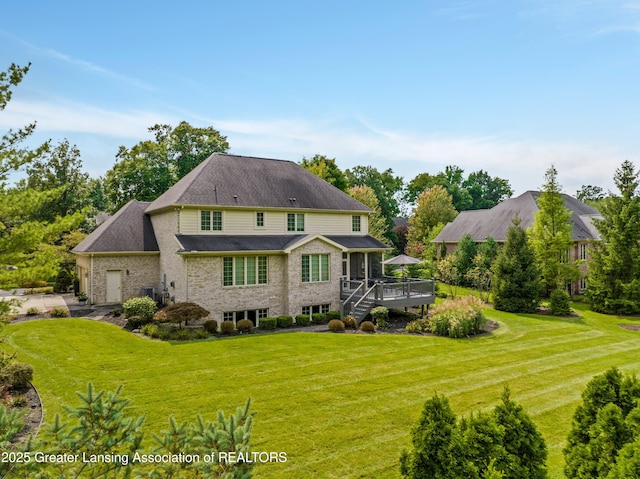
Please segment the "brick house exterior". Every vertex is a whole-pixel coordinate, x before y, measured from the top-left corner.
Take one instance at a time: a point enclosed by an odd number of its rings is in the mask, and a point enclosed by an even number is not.
[[[340,309],[340,282],[342,278],[367,280],[380,274],[383,252],[390,248],[368,234],[368,217],[371,210],[346,194],[292,162],[288,161],[220,154],[213,154],[152,203],[131,200],[74,249],[81,289],[93,304],[120,303],[142,294],[150,294],[165,303],[187,301],[195,302],[210,311],[210,317],[218,321],[250,318],[256,325],[261,317],[298,314]]]
[[[525,229],[531,228],[536,214],[539,210],[537,199],[541,193],[537,191],[528,191],[517,197],[508,199],[490,209],[472,210],[462,212],[451,222],[446,225],[433,241],[437,246],[439,257],[445,247],[447,254],[454,252],[462,236],[469,233],[477,243],[485,242],[488,237],[492,237],[498,244],[503,244],[506,240],[507,232],[515,215],[521,219],[521,226]],[[593,218],[601,218],[600,213],[594,208],[568,195],[563,195],[565,207],[571,211],[572,238],[573,244],[566,256],[569,262],[581,261],[588,259],[591,242],[601,240],[593,222]],[[571,294],[581,293],[586,287],[586,279],[587,275],[586,264],[580,264],[583,276],[580,281],[567,285]]]

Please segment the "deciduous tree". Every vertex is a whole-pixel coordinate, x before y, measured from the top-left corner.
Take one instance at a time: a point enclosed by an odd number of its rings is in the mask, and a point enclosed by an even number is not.
[[[373,213],[369,215],[369,226],[368,231],[370,235],[389,245],[390,242],[386,235],[387,233],[387,224],[386,220],[382,214],[377,198],[373,189],[367,186],[355,186],[348,189],[347,193],[355,199],[372,209]]]
[[[155,140],[145,140],[129,148],[121,146],[116,156],[116,164],[107,172],[105,180],[110,209],[115,211],[132,199],[143,201],[153,201],[210,155],[217,152],[226,152],[229,148],[226,138],[212,127],[200,128],[194,127],[186,122],[181,122],[175,129],[168,125],[155,125],[148,130],[155,135]]]
[[[308,159],[304,156],[300,164],[302,167],[331,184],[341,190],[346,191],[348,187],[347,179],[344,173],[337,165],[335,158],[329,158],[323,155],[316,154],[312,158]]]

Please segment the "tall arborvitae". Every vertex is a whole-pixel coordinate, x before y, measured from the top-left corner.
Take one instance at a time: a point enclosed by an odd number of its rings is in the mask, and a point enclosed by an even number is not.
[[[595,225],[603,241],[594,242],[589,263],[587,296],[594,311],[612,314],[634,314],[640,312],[640,197],[638,193],[639,175],[630,161],[626,161],[616,170],[614,181],[619,191],[619,196],[611,196],[601,207],[602,220],[595,220]]]
[[[571,229],[571,211],[565,206],[561,188],[557,180],[557,172],[553,164],[545,173],[545,183],[537,202],[540,209],[535,215],[531,235],[531,241],[537,256],[541,271],[542,281],[548,295],[555,290],[563,287],[566,282],[573,280],[578,276],[577,265],[569,263],[568,253],[572,245]]]
[[[640,419],[640,408],[636,406],[640,396],[640,385],[634,376],[623,375],[617,368],[611,368],[603,374],[595,377],[588,383],[582,394],[582,402],[575,410],[572,426],[567,439],[567,444],[563,451],[566,463],[565,474],[567,478],[593,479],[606,478],[612,470],[625,468],[628,464],[617,465],[618,455],[626,445],[625,457],[634,455],[634,441],[640,440],[640,431],[638,427]],[[610,477],[639,477],[636,475],[614,476]]]
[[[412,479],[425,478],[437,478],[441,479],[458,478],[472,479],[506,477],[517,479],[545,479],[547,474],[546,467],[547,450],[544,440],[533,422],[521,406],[510,399],[509,389],[505,388],[501,401],[491,413],[480,413],[458,420],[452,410],[446,397],[436,396],[426,401],[421,417],[412,429],[413,450],[402,454],[400,461],[402,475]]]
[[[524,229],[520,226],[521,221],[517,216],[508,230],[505,244],[495,262],[493,268],[492,290],[493,302],[495,309],[510,312],[531,313],[537,310],[540,300],[541,289],[540,274],[535,254]]]

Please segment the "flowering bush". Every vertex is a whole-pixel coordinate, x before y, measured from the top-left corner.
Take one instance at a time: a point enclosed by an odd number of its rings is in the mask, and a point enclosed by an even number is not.
[[[471,335],[476,334],[482,330],[487,322],[482,312],[482,302],[474,296],[464,296],[454,299],[445,301],[439,304],[432,309],[429,325],[432,332],[437,335],[459,338]]]
[[[157,306],[154,300],[147,296],[142,297],[138,297],[127,300],[123,305],[124,317],[129,318],[133,316],[137,316],[148,322],[152,320],[157,310]]]

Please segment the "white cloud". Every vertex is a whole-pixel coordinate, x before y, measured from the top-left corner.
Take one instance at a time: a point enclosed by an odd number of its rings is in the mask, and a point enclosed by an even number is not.
[[[300,161],[303,156],[310,157],[317,153],[336,158],[339,166],[344,169],[359,165],[370,165],[382,170],[389,168],[408,181],[421,172],[438,173],[447,165],[458,165],[468,173],[482,169],[491,175],[508,179],[516,193],[541,187],[546,169],[553,163],[559,172],[559,180],[567,193],[572,194],[584,184],[598,185],[610,190],[615,169],[624,159],[635,159],[622,150],[604,145],[573,142],[549,142],[503,136],[457,135],[427,132],[404,131],[380,127],[362,118],[351,121],[294,119],[207,118],[182,112],[171,114],[148,111],[112,111],[74,103],[33,103],[15,100],[10,103],[0,117],[0,129],[21,126],[37,119],[40,134],[64,136],[74,142],[74,135],[93,136],[131,145],[149,137],[148,128],[157,123],[176,124],[183,119],[200,126],[213,126],[227,136],[233,153]],[[114,161],[114,151],[82,151],[84,156],[101,165],[85,165],[92,171],[109,169]]]
[[[179,120],[174,116],[152,112],[135,111],[121,112],[97,108],[89,105],[66,102],[62,103],[46,102],[27,102],[13,99],[8,105],[0,117],[0,127],[6,129],[24,125],[37,119],[38,131],[45,132],[65,132],[88,133],[111,137],[142,139],[146,137],[148,128],[157,123],[175,123]]]

